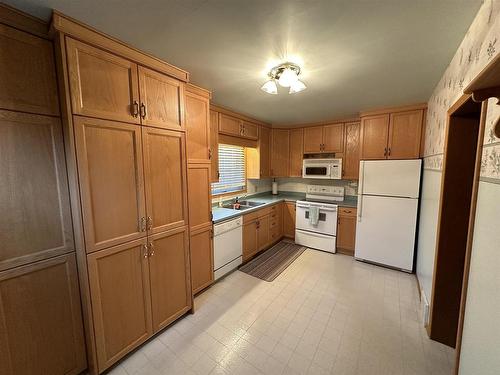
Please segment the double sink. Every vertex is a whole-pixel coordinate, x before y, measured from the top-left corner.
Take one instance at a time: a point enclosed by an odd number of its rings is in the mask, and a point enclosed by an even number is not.
[[[239,210],[245,210],[263,205],[266,203],[261,202],[257,202],[245,200],[242,200],[238,202],[240,207],[236,208],[234,202],[228,203],[223,204],[222,207],[225,208]]]

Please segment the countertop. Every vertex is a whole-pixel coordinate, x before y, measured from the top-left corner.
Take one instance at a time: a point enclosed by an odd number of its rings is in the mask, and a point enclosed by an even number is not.
[[[289,192],[282,192],[277,195],[273,195],[269,193],[260,194],[244,198],[241,199],[265,204],[245,210],[242,211],[226,208],[217,207],[217,206],[212,207],[213,223],[216,224],[248,213],[282,201],[289,202],[294,202],[305,199],[305,193]],[[357,207],[357,197],[346,196],[343,202],[337,202],[338,207]]]

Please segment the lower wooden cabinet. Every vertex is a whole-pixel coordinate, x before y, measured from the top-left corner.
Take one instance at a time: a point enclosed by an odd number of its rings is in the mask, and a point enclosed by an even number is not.
[[[74,253],[64,255],[6,271],[0,273],[0,375],[60,374],[79,374],[87,367],[76,263]]]
[[[248,222],[244,222],[243,227],[243,250],[242,248],[243,256],[243,261],[245,261],[252,257],[252,256],[258,252],[257,241],[257,220],[256,218]]]
[[[211,224],[205,228],[200,229],[196,231],[192,231],[190,235],[191,265],[192,290],[193,294],[197,293],[208,286],[214,281],[213,248],[213,229]]]
[[[283,237],[283,222],[282,217],[283,207],[283,203],[279,203],[271,207],[270,217],[269,232],[269,244],[273,244]]]
[[[296,209],[295,202],[285,202],[283,209],[283,236],[290,238],[295,238],[296,216]]]
[[[270,240],[269,234],[270,222],[270,216],[271,215],[268,214],[261,216],[257,219],[257,245],[258,251],[265,249],[269,244]]]
[[[337,240],[337,247],[339,252],[348,254],[353,256],[355,248],[356,223],[357,219],[357,208],[352,208],[340,207],[338,213]]]

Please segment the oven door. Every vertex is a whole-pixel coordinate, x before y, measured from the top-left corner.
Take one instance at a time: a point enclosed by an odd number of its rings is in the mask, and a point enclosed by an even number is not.
[[[337,222],[337,205],[326,205],[322,203],[299,201],[296,202],[296,229],[308,231],[327,235],[336,236]],[[311,225],[309,217],[309,211],[311,206],[319,207],[319,219],[317,225]]]
[[[331,179],[331,165],[324,163],[317,163],[303,162],[303,178],[327,179]]]

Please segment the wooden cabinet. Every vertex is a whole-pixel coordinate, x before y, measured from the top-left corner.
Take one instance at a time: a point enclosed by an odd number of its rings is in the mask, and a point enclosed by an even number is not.
[[[288,177],[289,143],[289,130],[285,129],[280,129],[275,128],[272,129],[271,146],[271,177]]]
[[[77,375],[87,368],[76,263],[74,253],[60,256],[0,273],[0,373],[4,375],[55,374]]]
[[[269,244],[273,244],[283,237],[283,204],[279,203],[271,207],[270,213],[269,226]]]
[[[210,110],[210,139],[211,161],[211,182],[219,182],[219,167],[218,162],[219,164],[218,151],[218,131],[219,123],[218,121],[219,117],[217,112]]]
[[[185,133],[147,127],[142,127],[142,134],[145,184],[147,217],[146,219],[147,229],[150,234],[166,231],[174,228],[186,226],[188,222],[187,196],[186,195],[187,183],[185,155]]]
[[[359,121],[354,123],[345,123],[345,141],[343,163],[343,169],[342,178],[345,179],[355,180],[359,179],[359,171],[360,155],[359,157],[360,150],[359,145],[360,125]]]
[[[348,254],[353,256],[355,248],[356,223],[357,217],[357,209],[355,208],[340,207],[338,213],[337,238],[337,247],[339,252]]]
[[[244,216],[243,232],[242,236],[243,246],[242,253],[243,251],[243,262],[249,259],[258,252],[257,237],[257,217],[245,223],[245,218]]]
[[[343,138],[344,124],[340,123],[334,124],[321,126],[309,127],[304,128],[304,153],[319,153],[323,152],[332,153],[339,153],[343,151],[343,144],[344,136]]]
[[[87,253],[146,236],[146,218],[144,192],[141,130],[140,126],[103,120],[75,116],[74,121],[80,190],[81,195],[85,237]]]
[[[213,271],[214,267],[213,260],[213,229],[211,224],[203,228],[191,232],[190,243],[192,261],[191,262],[191,268],[192,288],[193,294],[197,293],[211,284],[214,280],[214,275]]]
[[[242,134],[243,138],[254,139],[252,140],[257,140],[259,136],[259,126],[255,124],[246,121],[242,121],[241,124]]]
[[[270,216],[271,215],[268,214],[261,216],[257,219],[257,245],[258,251],[265,249],[268,245],[270,241],[269,233],[270,225]]]
[[[219,115],[219,133],[238,137],[241,136],[241,121],[237,118],[221,113]]]
[[[412,111],[393,113],[390,116],[388,150],[388,159],[414,159],[419,158],[423,124],[423,110]]]
[[[140,123],[139,108],[139,94],[137,70],[137,65],[125,59],[70,38],[66,38],[68,71],[70,87],[72,110],[73,114],[95,117],[112,120]]]
[[[289,162],[289,177],[302,177],[302,173],[304,148],[304,129],[300,128],[301,129],[290,129],[290,139]]]
[[[387,147],[390,115],[386,114],[379,115],[369,116],[362,119],[361,132],[361,159],[365,160],[374,159],[385,159],[387,155]]]
[[[323,127],[319,126],[315,127],[308,127],[304,128],[304,153],[319,153],[322,151],[323,135]]]
[[[143,125],[175,130],[181,130],[184,128],[181,108],[183,108],[183,97],[184,85],[179,81],[145,67],[139,65],[138,70],[140,97],[139,113]]]
[[[186,89],[185,96],[187,145],[187,157],[189,163],[210,162],[212,152],[210,142],[210,121],[209,102],[208,91],[206,96],[201,95],[191,91],[188,86]]]
[[[0,97],[0,108],[25,112],[50,115],[59,115],[59,110],[53,50],[51,42],[7,26],[0,24],[0,42],[2,50],[0,57],[0,80],[1,84]]]
[[[189,200],[188,204],[189,208],[189,224],[192,231],[211,224],[212,223],[211,210],[211,196],[210,173],[210,164],[188,164],[188,194]]]
[[[68,187],[62,135],[62,127],[59,119],[53,117],[27,114],[0,110],[0,148],[2,157],[0,161],[0,206],[4,214],[0,216],[0,227],[2,231],[0,258],[0,270],[14,267],[69,252],[74,250],[72,223],[70,213]]]
[[[252,179],[258,179],[270,177],[270,161],[271,151],[270,153],[271,131],[269,128],[261,126],[260,129],[259,139],[256,148],[247,147],[245,150],[246,154],[246,169],[247,178]]]
[[[296,216],[296,209],[295,202],[285,202],[283,209],[283,233],[285,237],[291,238],[295,238]]]

